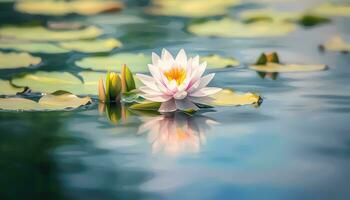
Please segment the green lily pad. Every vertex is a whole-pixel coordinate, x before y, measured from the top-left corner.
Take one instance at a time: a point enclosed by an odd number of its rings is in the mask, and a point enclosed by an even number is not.
[[[279,11],[269,8],[268,9],[264,9],[250,10],[243,12],[240,14],[240,18],[244,20],[247,24],[248,23],[259,21],[270,21],[283,23],[284,22],[290,22],[299,23],[300,25],[307,26],[313,26],[319,24],[326,23],[330,21],[330,19],[323,17],[313,13],[307,13],[295,11]]]
[[[262,98],[257,94],[248,92],[249,93],[238,93],[230,89],[224,89],[214,95],[209,96],[213,98],[213,102],[209,105],[214,106],[234,106],[251,105],[253,104],[258,105],[262,102]],[[154,102],[144,101],[144,102],[131,105],[129,108],[133,110],[158,110],[160,106],[160,102]]]
[[[45,41],[62,41],[69,40],[90,39],[95,38],[101,35],[102,31],[96,27],[92,26],[87,27],[83,29],[75,30],[62,30],[58,31],[52,30],[39,26],[30,27],[22,26],[24,27],[18,26],[7,26],[0,28],[0,37],[19,40]]]
[[[324,44],[320,46],[325,50],[330,51],[340,52],[344,52],[345,53],[350,52],[350,43],[346,42],[343,38],[339,36],[336,36],[332,38]]]
[[[54,44],[48,43],[27,42],[19,41],[7,41],[5,42],[1,42],[0,45],[0,49],[10,49],[18,51],[24,51],[34,53],[47,53],[51,54],[62,53],[66,53],[70,51],[71,50],[64,49]]]
[[[215,99],[211,105],[216,106],[239,106],[243,105],[260,104],[262,100],[260,96],[254,93],[249,93],[251,92],[245,93],[238,93],[232,90],[228,89],[224,89],[222,90],[216,94],[211,96]]]
[[[116,54],[111,56],[104,56],[90,57],[84,58],[81,60],[75,62],[76,65],[82,68],[92,69],[94,70],[115,71],[119,71],[120,73],[120,67],[124,65],[125,64],[130,67],[130,69],[134,72],[143,72],[148,71],[148,69],[147,64],[151,64],[151,60],[150,56],[148,57],[143,54],[121,53],[120,54]]]
[[[87,40],[67,41],[56,44],[45,42],[29,42],[17,41],[11,40],[0,43],[0,49],[11,49],[21,51],[25,51],[35,53],[46,53],[50,54],[63,53],[67,53],[71,51],[75,51],[87,53],[108,52],[115,48],[122,46],[121,42],[115,39],[111,38],[109,39]]]
[[[248,10],[240,13],[240,18],[247,22],[251,22],[260,20],[275,21],[283,22],[284,21],[297,21],[302,15],[302,13],[300,12],[295,12],[279,11],[269,8],[265,9]]]
[[[83,1],[85,2],[77,1],[20,1],[15,4],[15,9],[21,12],[32,14],[49,15],[60,16],[74,13],[81,15],[93,15],[104,12],[117,11],[121,10],[123,8],[123,4],[119,2],[111,1],[105,1],[92,0],[88,1]]]
[[[194,34],[201,36],[233,37],[250,38],[259,37],[267,37],[282,36],[292,32],[296,29],[296,24],[289,22],[262,21],[257,21],[249,23],[244,23],[228,18],[224,18],[219,20],[211,20],[200,23],[193,23],[188,26],[188,31]]]
[[[41,62],[41,58],[32,56],[30,54],[26,53],[18,53],[12,52],[10,53],[0,52],[0,69],[12,69],[16,68],[27,67],[39,64]]]
[[[10,81],[0,79],[0,95],[14,95],[19,92],[22,92],[23,90],[23,88],[17,88],[12,86],[9,82]]]
[[[143,54],[122,53],[109,56],[105,56],[87,57],[82,59],[75,62],[76,65],[82,68],[88,69],[108,71],[120,71],[120,66],[123,66],[125,64],[129,67],[132,72],[148,72],[148,66],[151,62],[151,57],[146,56]],[[232,66],[238,66],[240,62],[232,58],[227,58],[216,55],[211,55],[207,56],[201,57],[201,62],[207,61],[208,63],[207,69],[214,69],[227,67]]]
[[[285,64],[271,63],[269,62],[264,65],[252,65],[251,64],[250,69],[256,70],[255,71],[272,73],[275,72],[304,72],[321,71],[327,69],[327,66],[325,65],[320,64],[318,65],[307,65],[289,64]]]
[[[319,5],[313,9],[311,11],[316,14],[328,16],[350,16],[350,4],[333,4],[328,2]]]
[[[105,77],[105,73],[91,72],[81,72],[77,74],[82,78],[82,80],[70,73],[66,72],[50,72],[38,71],[34,73],[28,73],[18,77],[14,77],[11,81],[14,85],[21,87],[29,87],[32,91],[36,92],[51,93],[60,90],[68,91],[69,92],[80,95],[97,95],[98,91],[98,81],[101,76]]]
[[[239,61],[233,58],[229,58],[218,56],[220,55],[213,54],[208,56],[200,57],[200,62],[202,62],[206,61],[208,66],[208,68],[212,69],[215,68],[219,68],[232,67],[237,66],[241,63]]]
[[[157,102],[153,102],[145,101],[144,102],[131,105],[129,108],[133,110],[143,110],[147,111],[158,110],[161,104],[162,103]]]
[[[19,111],[48,111],[57,110],[74,109],[84,105],[86,105],[92,102],[91,98],[87,97],[81,98],[69,93],[65,93],[61,94],[51,94],[45,95],[40,98],[38,102],[28,99],[16,97],[10,98],[0,98],[0,110]]]
[[[146,11],[147,13],[155,15],[170,16],[176,16],[185,17],[198,18],[212,16],[223,15],[228,13],[228,9],[231,7],[239,4],[241,0],[226,0],[214,1],[192,0],[152,0],[152,6],[147,8]]]
[[[75,51],[87,53],[104,52],[108,52],[115,48],[123,46],[121,42],[115,39],[111,38],[108,39],[101,39],[89,41],[73,41],[63,42],[59,43],[59,46],[65,49],[73,50]]]

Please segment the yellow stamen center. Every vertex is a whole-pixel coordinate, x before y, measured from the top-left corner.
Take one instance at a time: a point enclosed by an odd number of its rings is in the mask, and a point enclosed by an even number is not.
[[[186,77],[186,73],[185,69],[177,67],[174,67],[169,70],[165,72],[164,73],[164,74],[169,81],[175,80],[178,86],[179,85],[184,81]]]

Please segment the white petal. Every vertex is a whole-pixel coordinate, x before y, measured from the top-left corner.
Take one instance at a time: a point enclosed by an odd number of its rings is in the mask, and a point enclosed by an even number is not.
[[[160,91],[162,91],[164,93],[169,93],[165,83],[164,81],[164,77],[156,66],[148,64],[150,65],[148,65],[150,72],[154,78],[156,84]]]
[[[212,74],[209,74],[201,78],[191,86],[190,87],[188,90],[189,93],[191,93],[195,91],[196,90],[202,89],[203,88],[207,86],[214,77],[215,75],[215,73],[210,73]]]
[[[163,61],[167,61],[174,62],[174,59],[170,52],[169,52],[165,49],[163,49],[162,52],[161,58]]]
[[[163,93],[162,93],[158,90],[154,90],[146,86],[143,86],[139,87],[139,90],[143,92],[144,93],[152,95],[163,95]]]
[[[211,87],[206,87],[189,94],[189,96],[196,97],[202,97],[212,95],[222,90],[221,88]]]
[[[148,63],[148,67],[150,72],[154,79],[155,78],[156,80],[160,80],[161,79],[160,74],[160,70],[157,66],[149,64]]]
[[[180,100],[181,100],[187,97],[187,92],[185,91],[178,91],[174,96],[175,99]]]
[[[207,97],[192,97],[191,96],[187,97],[189,100],[195,103],[203,104],[205,105],[209,105],[213,102],[211,101],[214,101],[214,98],[206,96]]]
[[[187,63],[187,57],[186,53],[184,49],[181,49],[177,55],[175,61],[177,63],[181,65],[181,67],[186,67]]]
[[[177,90],[177,84],[175,80],[173,80],[169,82],[168,86],[167,86],[169,90],[171,90],[174,94]]]
[[[172,112],[176,111],[175,99],[174,101],[174,99],[171,99],[167,101],[162,103],[158,111],[161,112]]]
[[[198,110],[199,108],[192,102],[186,98],[185,99],[179,100],[175,100],[176,107],[177,109],[185,111],[190,110]]]
[[[193,72],[191,75],[192,75],[191,80],[192,81],[196,82],[196,81],[200,80],[199,79],[203,74],[206,68],[207,64],[207,62],[203,62],[203,63],[197,66],[193,66],[192,68]]]
[[[136,77],[145,85],[153,90],[158,91],[159,91],[159,87],[158,89],[155,79],[153,77],[142,74],[136,74]]]
[[[156,53],[152,52],[152,61],[153,65],[157,66],[155,65],[157,65],[159,60],[160,60],[160,58]]]
[[[209,74],[200,78],[200,84],[198,88],[200,89],[206,87],[214,77],[215,75],[215,73],[210,73],[212,74]]]
[[[143,97],[148,100],[150,101],[159,102],[163,102],[167,101],[172,98],[172,96],[164,95],[157,95],[143,94]]]
[[[193,66],[198,66],[199,64],[199,56],[198,55],[194,57],[192,62],[193,64]]]

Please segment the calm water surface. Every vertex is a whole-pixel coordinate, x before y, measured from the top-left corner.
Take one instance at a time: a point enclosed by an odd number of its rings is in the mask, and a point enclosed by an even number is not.
[[[75,20],[99,25],[109,36],[113,36],[123,41],[124,47],[114,50],[110,54],[121,52],[142,52],[148,55],[153,51],[159,52],[164,47],[175,53],[182,47],[193,54],[205,55],[211,53],[235,57],[243,63],[238,67],[217,71],[212,85],[231,88],[243,92],[258,92],[265,98],[260,107],[249,106],[217,108],[189,116],[179,113],[170,116],[142,115],[133,114],[120,107],[109,108],[107,113],[96,101],[91,106],[68,112],[52,112],[0,113],[0,199],[208,199],[286,199],[297,199],[340,200],[350,199],[350,83],[350,55],[318,51],[318,45],[335,34],[339,34],[350,40],[350,18],[334,18],[332,23],[307,29],[301,28],[286,37],[263,39],[240,39],[200,38],[185,32],[186,19],[143,15],[142,7],[147,1],[132,1],[124,12],[116,14],[106,14],[87,18],[75,16],[52,18],[61,21]],[[323,63],[329,66],[329,70],[319,72],[278,74],[274,81],[268,74],[263,80],[256,72],[247,69],[247,63],[253,62],[261,51],[277,51],[284,62],[305,63]],[[70,53],[51,56],[36,54],[44,58],[44,64],[39,69],[48,71],[58,70],[76,73],[82,70],[74,65],[74,61],[87,55],[80,53]],[[45,22],[53,19],[14,13],[10,3],[0,5],[0,24],[15,24],[33,22]],[[19,72],[35,69],[0,71],[1,78],[6,79]],[[250,4],[230,10],[232,15],[241,10],[257,6]],[[295,2],[291,8],[298,8],[310,3]],[[288,7],[289,3],[272,5],[279,7]]]

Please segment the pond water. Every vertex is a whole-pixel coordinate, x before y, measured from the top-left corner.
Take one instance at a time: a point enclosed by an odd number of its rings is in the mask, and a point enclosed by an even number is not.
[[[53,18],[17,13],[12,8],[12,3],[2,3],[0,10],[0,24],[40,23],[51,20],[64,21],[77,21],[95,24],[104,30],[105,35],[117,38],[123,42],[123,46],[107,54],[122,52],[141,52],[149,56],[153,51],[159,53],[163,47],[174,53],[183,47],[191,54],[215,54],[234,57],[241,61],[241,66],[217,70],[212,85],[234,89],[241,92],[258,92],[265,99],[260,106],[220,107],[204,110],[192,116],[180,113],[167,116],[148,116],[126,113],[125,108],[114,107],[104,113],[95,96],[91,105],[71,111],[33,112],[0,112],[0,199],[198,199],[349,199],[350,159],[350,58],[349,54],[319,51],[317,46],[336,34],[350,38],[350,18],[340,17],[333,18],[331,23],[308,28],[298,27],[297,31],[282,37],[248,39],[232,38],[199,37],[187,32],[185,26],[191,20],[179,17],[161,17],[148,15],[142,12],[148,1],[128,1],[126,9],[119,13],[110,13],[87,17],[73,15]],[[327,64],[329,70],[313,72],[280,73],[273,79],[269,75],[264,78],[248,68],[248,64],[254,62],[260,53],[267,51],[277,51],[284,62],[294,63]],[[45,62],[37,68],[6,70],[0,70],[0,78],[7,79],[21,72],[41,70],[50,71],[66,71],[77,73],[84,70],[74,65],[75,60],[92,55],[82,53],[46,54],[37,53]],[[294,1],[288,3],[270,4],[278,7],[299,8],[316,2]],[[241,10],[258,7],[252,3],[230,9],[232,15]]]

